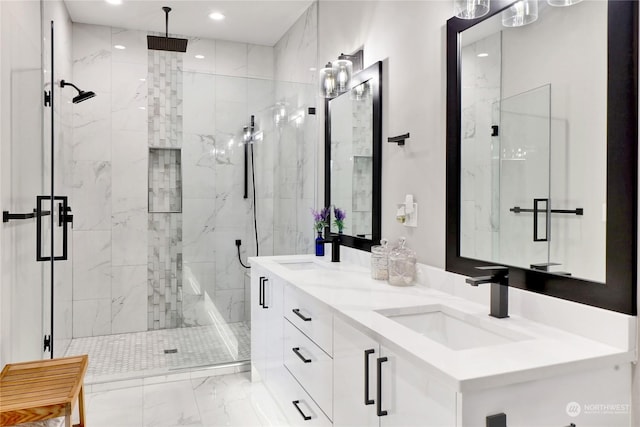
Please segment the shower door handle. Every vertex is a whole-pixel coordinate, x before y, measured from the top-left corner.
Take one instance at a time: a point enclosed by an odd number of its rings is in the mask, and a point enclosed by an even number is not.
[[[549,199],[543,198],[538,199],[534,198],[533,201],[533,242],[545,242],[549,240],[549,227],[550,223],[549,218]],[[545,213],[545,228],[544,237],[539,237],[538,228],[538,215],[541,211]],[[539,203],[544,202],[545,204],[544,210],[539,209]]]
[[[48,256],[43,254],[43,244],[42,246],[43,230],[42,217],[48,213],[42,209],[42,205],[43,201],[51,201],[52,196],[36,196],[36,210],[35,214],[36,218],[36,261],[60,261],[68,259],[68,224],[73,222],[73,216],[70,215],[71,209],[68,205],[68,196],[54,196],[53,201],[59,201],[58,211],[59,219],[58,226],[62,228],[62,255],[55,255],[53,244],[51,246],[52,253]],[[50,227],[54,227],[53,217],[52,216]]]

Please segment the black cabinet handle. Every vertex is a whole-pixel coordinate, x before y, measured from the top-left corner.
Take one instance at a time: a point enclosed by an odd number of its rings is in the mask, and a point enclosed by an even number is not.
[[[388,413],[386,410],[382,410],[382,363],[387,362],[389,358],[385,357],[377,358],[377,414],[379,417],[388,415]]]
[[[305,421],[309,420],[313,417],[305,415],[304,413],[299,406],[300,401],[298,400],[294,400],[296,401],[292,401],[293,404],[296,408]]]
[[[298,347],[292,348],[292,350],[304,363],[311,363],[312,361],[311,359],[307,359],[299,352],[300,348]]]
[[[267,306],[266,299],[266,284],[269,280],[269,279],[265,277],[263,281],[263,298],[262,305],[263,309],[268,309],[269,307]]]
[[[265,278],[264,276],[260,276],[259,281],[259,305],[262,306],[264,305],[264,282]]]
[[[370,405],[375,403],[375,401],[369,398],[369,355],[375,353],[374,349],[368,349],[364,351],[364,405]]]
[[[298,308],[294,309],[291,311],[304,321],[310,321],[313,320],[309,317],[307,317],[300,313],[300,309],[296,309]]]

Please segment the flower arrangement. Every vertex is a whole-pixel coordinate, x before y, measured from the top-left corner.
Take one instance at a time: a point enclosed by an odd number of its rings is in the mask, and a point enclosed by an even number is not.
[[[346,217],[346,212],[342,209],[338,208],[334,206],[334,223],[337,228],[339,233],[343,233],[342,232],[344,228],[344,221]]]
[[[318,211],[314,209],[310,209],[314,218],[314,229],[318,232],[322,232],[325,227],[328,226],[329,217],[330,213],[330,209],[325,207]]]

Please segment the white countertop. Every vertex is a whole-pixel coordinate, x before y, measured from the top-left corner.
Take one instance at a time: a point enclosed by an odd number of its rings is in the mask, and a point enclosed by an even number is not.
[[[395,351],[401,351],[422,365],[433,376],[458,391],[465,392],[556,376],[569,373],[610,367],[635,360],[635,352],[618,348],[514,315],[506,319],[498,319],[488,316],[489,307],[424,286],[394,287],[385,282],[371,279],[369,269],[358,265],[344,262],[332,263],[312,255],[250,257],[251,264],[266,268],[287,282],[334,309],[336,314],[353,326]],[[374,310],[441,304],[464,314],[465,321],[498,328],[508,333],[525,338],[501,344],[462,350],[453,350],[394,321]],[[283,263],[315,262],[320,268],[309,270],[294,270],[283,265]]]

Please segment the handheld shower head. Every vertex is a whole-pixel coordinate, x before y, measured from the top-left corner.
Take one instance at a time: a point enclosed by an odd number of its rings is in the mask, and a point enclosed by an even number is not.
[[[84,91],[80,89],[72,83],[61,80],[60,83],[60,87],[63,88],[66,86],[71,86],[77,90],[78,91],[78,95],[73,98],[72,102],[75,104],[79,103],[91,98],[95,97],[97,95],[92,91]]]

